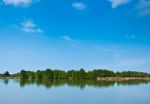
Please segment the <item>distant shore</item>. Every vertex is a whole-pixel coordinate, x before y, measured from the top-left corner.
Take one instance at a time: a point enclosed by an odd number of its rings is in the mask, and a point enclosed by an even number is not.
[[[26,79],[33,80],[64,80],[62,79],[69,80],[86,80],[103,81],[120,81],[137,80],[146,80],[150,81],[150,73],[141,72],[133,71],[132,71],[114,72],[114,71],[103,69],[96,69],[89,71],[87,71],[82,68],[79,70],[67,70],[69,71],[61,70],[56,70],[48,69],[44,70],[30,71],[22,70],[19,72],[15,74],[10,74],[7,70],[4,74],[0,74],[0,79],[21,79],[28,80]]]
[[[92,80],[100,81],[124,81],[137,80],[141,80],[150,81],[150,77],[99,77],[95,79]],[[22,79],[15,77],[0,77],[1,80],[6,79],[10,80],[8,79],[14,79],[19,80],[17,79],[22,80],[41,80],[39,79]],[[65,79],[52,79],[55,80],[67,80]],[[51,79],[40,79],[43,80],[53,80]],[[90,80],[92,79],[81,79],[84,80]],[[73,79],[67,79],[70,80],[75,80]],[[78,80],[82,80],[80,79],[75,79]]]
[[[150,81],[150,77],[99,77],[98,76],[97,81],[123,81],[136,80],[145,80]]]

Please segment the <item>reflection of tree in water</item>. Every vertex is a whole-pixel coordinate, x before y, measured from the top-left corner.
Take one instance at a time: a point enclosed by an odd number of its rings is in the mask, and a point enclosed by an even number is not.
[[[24,87],[26,85],[30,85],[34,84],[34,80],[27,80],[21,79],[23,80],[18,80],[19,84],[20,82],[20,87]]]
[[[90,86],[99,88],[103,87],[107,88],[105,87],[110,87],[115,85],[116,82],[118,86],[119,85],[135,85],[146,84],[150,82],[150,81],[137,80],[127,81],[117,81],[119,82],[111,81],[103,81],[87,80],[21,80],[17,81],[19,82],[21,87],[23,87],[27,85],[34,85],[34,84],[38,86],[45,86],[46,88],[57,87],[63,86],[66,85],[73,87],[78,87],[82,89],[86,88],[84,87],[86,86]]]
[[[5,79],[3,80],[5,85],[8,85],[9,83],[9,79]]]
[[[24,87],[26,85],[31,85],[36,84],[38,86],[45,86],[46,88],[57,87],[62,86],[66,83],[65,82],[64,80],[20,80],[19,82],[21,87]]]
[[[150,83],[150,81],[146,80],[130,80],[128,81],[121,81],[117,82],[117,85],[128,85],[132,86],[135,85],[146,84]]]
[[[86,88],[84,87],[86,86],[99,87],[109,87],[114,85],[115,83],[116,82],[108,81],[110,82],[106,81],[102,81],[88,80],[71,80],[67,81],[67,83],[68,86],[76,87],[80,87],[82,89]]]

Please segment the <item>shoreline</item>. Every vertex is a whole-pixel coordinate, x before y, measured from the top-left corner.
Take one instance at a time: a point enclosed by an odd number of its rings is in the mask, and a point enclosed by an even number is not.
[[[124,81],[137,80],[141,80],[150,81],[150,77],[98,77],[95,79],[70,79],[73,80],[90,80],[103,81]],[[13,79],[16,80],[14,79],[19,80],[40,80],[38,79],[23,79],[15,77],[0,77],[0,80],[4,80],[2,79],[6,80],[4,79],[10,80],[8,79]],[[66,80],[64,79],[40,79],[43,80]],[[69,78],[68,80],[70,80]]]
[[[100,81],[124,81],[137,80],[141,80],[150,81],[150,77],[104,77],[106,78],[102,77],[99,77],[95,80]]]

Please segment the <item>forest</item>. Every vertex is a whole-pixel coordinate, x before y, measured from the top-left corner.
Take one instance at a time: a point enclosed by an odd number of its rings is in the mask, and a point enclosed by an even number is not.
[[[44,70],[32,71],[21,70],[21,71],[15,74],[10,74],[7,70],[5,73],[1,74],[0,73],[0,78],[9,78],[26,79],[93,79],[109,77],[150,77],[150,74],[149,73],[133,71],[129,71],[115,72],[110,70],[102,69],[95,69],[91,71],[84,71],[86,70],[82,68],[79,70],[70,70],[66,71],[62,70],[56,70],[48,69]]]

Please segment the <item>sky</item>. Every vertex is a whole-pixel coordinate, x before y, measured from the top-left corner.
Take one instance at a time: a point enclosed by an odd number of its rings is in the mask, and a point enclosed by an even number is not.
[[[150,72],[150,0],[0,0],[0,72],[3,72],[7,70],[12,73],[17,72],[23,69],[30,70],[43,70],[47,68],[67,70],[72,69],[77,69],[84,68],[86,71],[94,69],[109,69],[115,71],[124,71],[129,70],[146,72]]]

